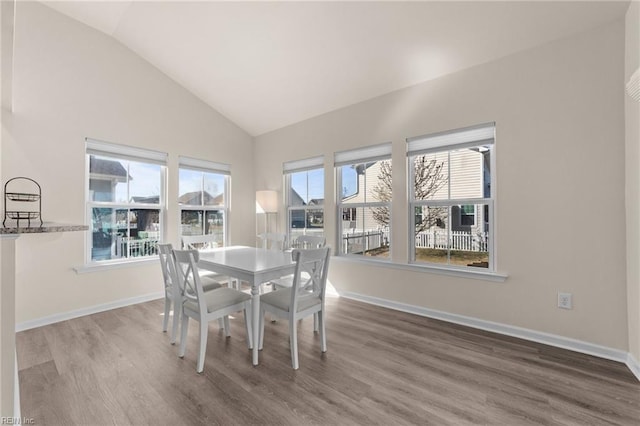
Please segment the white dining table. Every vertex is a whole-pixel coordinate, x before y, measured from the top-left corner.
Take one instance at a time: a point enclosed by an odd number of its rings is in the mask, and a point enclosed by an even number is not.
[[[211,271],[250,283],[252,299],[252,313],[251,317],[253,338],[252,359],[253,365],[258,365],[258,348],[260,304],[260,284],[295,272],[295,263],[292,259],[290,251],[269,250],[261,248],[242,246],[230,246],[200,252],[200,258],[198,264],[199,268]]]

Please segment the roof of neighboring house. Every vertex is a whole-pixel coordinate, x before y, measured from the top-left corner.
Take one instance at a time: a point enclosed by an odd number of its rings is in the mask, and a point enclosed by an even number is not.
[[[202,205],[201,191],[194,191],[182,195],[179,199],[179,203],[189,205]],[[220,194],[213,196],[205,191],[204,193],[205,205],[221,205],[224,200],[224,195]],[[159,204],[159,195],[147,197],[143,196],[135,196],[131,197],[132,202],[138,203]]]
[[[357,189],[354,193],[347,196],[343,196],[341,200],[342,202],[355,198],[357,195],[358,197],[359,192]]]
[[[357,164],[355,167],[356,173],[359,175],[361,175],[365,173],[366,169],[367,169],[373,165],[375,163],[367,163],[365,164]]]
[[[159,196],[157,195],[155,196],[146,197],[140,196],[134,196],[131,198],[132,202],[139,203],[158,204],[159,202]]]
[[[322,198],[318,198],[314,199],[311,199],[308,204],[311,205],[323,205],[324,203],[324,199]]]
[[[289,205],[306,205],[306,204],[301,196],[292,188],[290,188],[289,198],[288,203],[289,201]]]
[[[179,197],[179,203],[189,205],[203,205],[202,195],[203,193],[202,191],[195,191],[193,192],[186,193]],[[210,194],[206,191],[204,191],[204,204],[207,205],[222,205],[224,202],[224,195],[225,194],[221,193],[215,196]]]
[[[119,161],[97,158],[91,154],[90,159],[90,173],[118,177],[127,177],[127,172],[126,170]]]
[[[344,194],[342,197],[342,201],[348,200],[356,197],[360,192],[360,176],[365,175],[373,165],[377,164],[380,161],[374,161],[372,162],[362,163],[352,166],[356,172],[356,186],[353,193],[345,196]]]

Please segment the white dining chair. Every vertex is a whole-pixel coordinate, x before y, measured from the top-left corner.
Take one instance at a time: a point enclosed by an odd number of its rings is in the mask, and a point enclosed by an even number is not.
[[[327,351],[326,338],[325,315],[325,293],[330,254],[330,247],[302,250],[296,248],[292,252],[292,258],[296,263],[292,287],[271,292],[260,296],[260,328],[258,348],[263,349],[264,333],[264,316],[266,312],[279,317],[288,319],[289,323],[290,346],[292,365],[293,369],[299,369],[297,339],[297,324],[298,320],[317,313],[318,318],[321,347],[323,353]],[[309,278],[305,279],[302,273],[307,273]]]
[[[296,238],[292,244],[292,248],[303,249],[310,249],[321,248],[326,246],[326,238],[321,236],[300,235]],[[278,288],[288,288],[292,286],[293,279],[293,275],[288,275],[278,279],[270,280],[270,282],[274,291]]]
[[[276,233],[263,233],[258,235],[261,242],[261,246],[263,249],[280,250],[284,250],[286,246],[285,242],[286,238],[286,234]]]
[[[251,328],[251,295],[228,287],[223,287],[204,293],[197,266],[198,256],[198,250],[174,250],[179,287],[183,296],[181,334],[179,355],[182,359],[185,354],[189,320],[191,318],[199,322],[199,349],[196,370],[199,374],[203,371],[208,333],[208,322],[223,318],[225,335],[230,338],[230,331],[229,314],[243,310],[247,337],[247,342],[249,349],[253,348]]]
[[[173,317],[172,328],[170,336],[170,343],[175,345],[178,327],[180,321],[182,298],[179,287],[177,273],[173,251],[172,244],[168,243],[166,244],[158,244],[158,250],[164,282],[165,298],[163,324],[162,332],[168,331],[168,323],[172,307],[173,309]],[[223,287],[218,281],[208,279],[202,281],[203,289],[206,292]]]
[[[301,235],[294,240],[292,246],[293,248],[304,249],[311,249],[326,247],[326,238],[321,236]],[[289,288],[292,286],[294,275],[290,274],[270,281],[271,286],[274,291],[280,288]],[[318,331],[318,321],[317,314],[314,314],[314,330]],[[309,275],[303,271],[303,278],[308,279]],[[276,322],[273,318],[272,322]]]

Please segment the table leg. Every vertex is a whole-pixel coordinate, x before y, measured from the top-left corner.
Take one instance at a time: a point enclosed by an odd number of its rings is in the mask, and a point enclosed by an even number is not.
[[[260,293],[259,295],[260,284],[254,281],[251,285],[252,305],[252,328],[253,338],[252,361],[254,366],[258,365],[259,328],[260,302]]]

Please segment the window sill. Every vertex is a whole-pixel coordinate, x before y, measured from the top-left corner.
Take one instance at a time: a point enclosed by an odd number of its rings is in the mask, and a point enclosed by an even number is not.
[[[342,262],[353,262],[394,269],[442,275],[482,280],[496,282],[504,282],[508,277],[507,273],[493,272],[478,270],[450,268],[418,264],[405,264],[395,263],[388,260],[376,260],[357,258],[350,256],[333,256],[331,260],[336,260]]]
[[[110,261],[98,263],[94,263],[86,264],[82,266],[74,267],[73,270],[78,274],[90,273],[110,270],[141,266],[152,263],[158,263],[158,256],[151,256],[140,259],[121,261]]]

